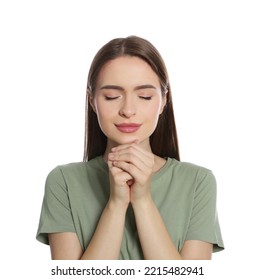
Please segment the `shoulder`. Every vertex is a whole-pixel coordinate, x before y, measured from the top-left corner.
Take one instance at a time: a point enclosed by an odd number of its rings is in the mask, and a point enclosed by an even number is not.
[[[62,180],[64,176],[64,174],[73,173],[79,172],[82,168],[84,168],[85,163],[81,162],[77,162],[75,163],[71,163],[59,165],[52,169],[47,176],[46,181],[46,182],[54,180],[55,181]]]
[[[174,176],[178,180],[184,182],[188,182],[190,183],[197,188],[204,187],[205,189],[206,185],[208,188],[215,189],[216,187],[216,180],[212,170],[209,169],[205,167],[192,163],[188,162],[184,162],[178,161],[174,159],[170,159],[169,161],[168,168],[173,170],[172,171],[172,176]]]
[[[100,157],[98,157],[86,162],[75,162],[59,165],[50,171],[47,177],[46,182],[53,182],[51,181],[58,182],[66,182],[73,179],[78,180],[82,180],[86,177],[90,176],[94,174],[97,174],[105,172],[107,167],[107,164],[102,161],[104,160]]]
[[[201,177],[208,175],[213,175],[213,172],[209,169],[205,167],[192,163],[179,161],[175,159],[170,159],[169,157],[168,161],[169,161],[168,167],[173,169],[173,171],[188,175],[188,174],[197,176]]]

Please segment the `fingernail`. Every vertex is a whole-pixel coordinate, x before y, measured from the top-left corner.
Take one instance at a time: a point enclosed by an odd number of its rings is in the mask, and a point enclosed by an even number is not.
[[[113,153],[109,153],[108,156],[108,158],[112,160],[113,158],[114,160],[114,154]]]

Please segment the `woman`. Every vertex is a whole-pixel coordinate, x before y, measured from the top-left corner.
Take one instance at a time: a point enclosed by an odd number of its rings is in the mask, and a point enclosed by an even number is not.
[[[152,44],[141,38],[133,36],[126,38],[114,39],[101,48],[93,60],[88,77],[86,108],[86,132],[84,162],[58,166],[48,175],[37,238],[41,242],[50,244],[52,259],[211,259],[212,252],[222,250],[223,244],[216,212],[216,186],[215,179],[211,171],[192,164],[180,162],[177,137],[168,74],[161,56]]]

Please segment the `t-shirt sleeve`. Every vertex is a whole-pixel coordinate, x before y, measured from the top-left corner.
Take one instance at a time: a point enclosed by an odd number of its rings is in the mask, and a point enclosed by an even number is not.
[[[186,240],[199,240],[211,243],[213,244],[213,251],[215,252],[223,250],[224,246],[221,234],[218,218],[216,206],[217,190],[217,186],[215,178],[212,172],[207,170],[201,169],[197,176],[197,186],[194,194],[194,198],[191,216],[187,234],[186,236]]]
[[[67,185],[66,184],[60,167],[57,167],[51,171],[47,177],[45,185],[45,192],[43,200],[40,218],[36,239],[42,243],[49,244],[48,233],[65,232],[75,232],[75,230],[71,211]]]

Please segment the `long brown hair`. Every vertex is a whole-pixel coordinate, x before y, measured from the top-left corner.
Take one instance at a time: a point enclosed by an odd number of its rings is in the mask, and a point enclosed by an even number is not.
[[[150,144],[153,153],[163,158],[168,157],[174,158],[180,160],[177,134],[175,122],[170,86],[167,70],[164,62],[161,56],[155,47],[151,43],[144,39],[136,36],[128,36],[130,37],[113,39],[102,47],[95,56],[93,60],[89,71],[87,83],[86,110],[85,145],[84,154],[84,161],[87,161],[91,159],[104,154],[107,143],[107,138],[101,130],[97,118],[97,116],[89,102],[90,98],[94,97],[96,85],[100,70],[109,61],[122,56],[135,56],[140,58],[147,62],[159,78],[160,82],[162,95],[167,95],[167,101],[163,111],[159,117],[158,123],[156,129],[150,137]]]

